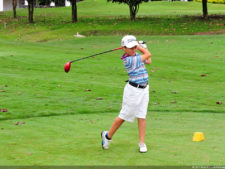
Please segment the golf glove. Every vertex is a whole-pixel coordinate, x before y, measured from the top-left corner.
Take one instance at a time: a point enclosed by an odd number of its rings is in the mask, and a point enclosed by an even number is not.
[[[142,41],[138,41],[139,44],[142,48],[147,49],[147,47],[146,42]]]

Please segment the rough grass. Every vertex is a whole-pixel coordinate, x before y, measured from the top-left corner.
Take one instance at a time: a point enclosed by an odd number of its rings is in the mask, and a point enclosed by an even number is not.
[[[225,5],[221,4],[209,4],[209,14],[212,14],[207,21],[201,18],[201,4],[197,2],[154,2],[144,3],[140,6],[140,10],[137,16],[137,20],[134,22],[129,21],[129,11],[126,5],[120,4],[108,3],[101,0],[97,1],[85,1],[78,3],[78,23],[75,24],[71,23],[71,11],[70,7],[64,8],[45,8],[35,9],[35,24],[27,24],[27,9],[18,9],[18,19],[12,19],[12,12],[5,12],[0,15],[0,36],[3,37],[25,41],[40,42],[52,40],[64,40],[73,39],[75,34],[78,32],[88,36],[122,35],[126,34],[147,35],[189,35],[202,33],[207,34],[224,34],[225,9]]]

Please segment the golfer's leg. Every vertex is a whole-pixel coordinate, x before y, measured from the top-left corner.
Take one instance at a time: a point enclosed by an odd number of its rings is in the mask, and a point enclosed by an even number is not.
[[[138,118],[138,122],[139,134],[140,143],[144,143],[145,137],[145,132],[146,124],[145,119],[141,118]]]
[[[124,120],[118,117],[117,117],[114,121],[109,131],[108,132],[108,137],[111,138],[112,138],[112,137],[114,134],[124,121]]]

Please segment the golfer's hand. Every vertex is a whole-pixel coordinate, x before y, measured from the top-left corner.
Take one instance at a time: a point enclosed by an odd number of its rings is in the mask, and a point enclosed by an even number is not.
[[[142,41],[138,41],[139,45],[140,46],[145,49],[147,49],[147,47],[146,42]]]

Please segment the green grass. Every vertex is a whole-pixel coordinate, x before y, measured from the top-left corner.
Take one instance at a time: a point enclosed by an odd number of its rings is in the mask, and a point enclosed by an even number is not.
[[[204,113],[162,113],[151,111],[147,118],[147,127],[146,138],[149,152],[145,154],[138,153],[138,136],[137,123],[124,123],[115,136],[109,150],[104,151],[101,147],[101,143],[100,135],[101,129],[108,128],[111,124],[116,115],[111,113],[94,114],[82,115],[74,115],[51,117],[43,117],[27,119],[19,119],[15,120],[1,121],[0,126],[1,135],[0,146],[1,150],[0,155],[0,165],[55,165],[60,166],[64,165],[93,166],[156,166],[154,165],[168,166],[181,165],[179,166],[202,165],[207,166],[224,165],[224,143],[225,139],[224,134],[224,114]],[[193,132],[200,131],[204,132],[205,137],[205,141],[201,142],[192,142]],[[18,125],[14,125],[19,121],[24,121],[26,124]]]
[[[183,2],[177,1],[173,2],[161,1],[152,1],[154,2],[142,3],[138,12],[138,16],[159,16],[168,15],[172,16],[179,15],[202,15],[202,4],[198,2]],[[108,2],[105,0],[87,0],[77,3],[78,9],[78,17],[93,17],[91,18],[99,17],[103,17],[107,16],[112,17],[124,16],[129,17],[129,10],[128,5]],[[62,7],[58,8],[39,8],[35,9],[35,14],[43,16],[47,15],[61,17],[67,17],[71,15],[71,7]],[[208,3],[208,8],[209,14],[225,14],[224,10],[225,6],[224,4],[218,4]],[[18,9],[19,15],[23,16],[27,16],[27,10]],[[7,12],[6,15],[11,16],[13,12]]]
[[[100,146],[100,132],[104,129],[108,129],[121,108],[123,88],[127,79],[127,75],[120,59],[121,51],[110,53],[91,59],[84,60],[73,64],[71,70],[67,75],[63,70],[64,62],[114,48],[119,46],[121,37],[117,36],[99,37],[91,37],[69,41],[63,41],[36,43],[29,43],[0,40],[0,90],[6,90],[0,93],[0,107],[9,109],[7,113],[1,113],[0,165],[7,165],[145,165],[224,165],[223,153],[224,129],[224,115],[225,109],[224,104],[218,105],[217,101],[225,102],[224,91],[225,82],[223,77],[225,72],[224,67],[224,35],[213,36],[138,36],[138,38],[148,41],[150,50],[153,55],[153,64],[147,68],[150,75],[150,101],[147,122],[147,128],[146,141],[150,150],[147,154],[139,154],[137,149],[138,137],[136,124],[125,123],[115,136],[110,150],[104,152]],[[192,136],[194,131],[201,131],[205,133],[206,141],[197,143],[192,142]],[[25,121],[23,125],[14,125],[19,121]],[[103,97],[103,100],[96,100],[97,97]],[[200,74],[208,75],[202,78]],[[92,89],[88,93],[86,89]]]
[[[10,109],[9,113],[0,115],[0,119],[19,118],[57,114],[90,113],[105,112],[117,112],[120,108],[123,88],[127,79],[127,74],[120,59],[121,51],[111,53],[91,59],[85,60],[72,64],[72,71],[66,75],[63,71],[63,66],[67,61],[83,57],[120,46],[120,36],[115,37],[92,37],[70,41],[38,43],[27,43],[10,41],[4,42],[4,40],[0,41],[1,78],[0,89],[7,91],[1,93],[1,105]],[[223,77],[224,71],[224,35],[219,35],[215,36],[166,36],[138,37],[138,39],[143,39],[149,43],[149,47],[153,55],[153,64],[149,67],[151,90],[156,92],[151,93],[151,110],[158,111],[170,111],[213,112],[224,113],[224,106],[215,104],[218,101],[224,101],[224,81]],[[103,101],[96,100],[97,97],[104,97]],[[174,100],[178,102],[175,104],[169,103]],[[91,92],[86,92],[85,89],[91,89]],[[209,75],[205,77],[201,77],[202,74]],[[178,94],[172,94],[175,90]],[[160,103],[155,105],[155,102]]]
[[[177,166],[192,165],[225,165],[224,154],[225,87],[224,47],[225,43],[224,26],[224,5],[209,4],[209,13],[215,15],[206,20],[201,19],[201,4],[190,2],[154,2],[142,4],[136,22],[130,22],[128,16],[128,8],[124,5],[113,4],[98,0],[94,1],[87,0],[78,4],[79,14],[79,22],[75,24],[70,23],[70,8],[35,9],[35,24],[27,24],[26,18],[27,12],[25,8],[18,10],[18,19],[11,19],[12,12],[0,13],[0,109],[6,108],[9,112],[0,112],[0,165],[83,165],[87,166],[98,165],[134,166],[145,165]],[[105,129],[109,129],[114,119],[118,114],[121,107],[123,88],[128,77],[120,57],[123,51],[118,51],[73,63],[69,73],[65,73],[63,69],[65,62],[119,47],[122,36],[128,33],[135,34],[139,40],[146,40],[152,55],[153,63],[147,67],[150,77],[150,99],[147,120],[146,142],[150,151],[146,154],[138,154],[138,136],[137,123],[125,123],[116,134],[109,150],[103,151],[100,144],[100,132]],[[192,142],[192,136],[195,131],[202,131],[205,135],[205,142]],[[73,36],[77,31],[88,36],[85,38],[77,38]],[[25,124],[14,125],[18,122],[25,122]],[[213,35],[195,35],[197,34],[215,34]],[[95,100],[99,97],[103,97],[103,100]],[[5,28],[3,23],[7,23]]]
[[[92,1],[87,0],[82,2],[78,3],[78,23],[75,24],[71,23],[71,7],[55,8],[43,8],[35,9],[35,24],[27,24],[27,9],[18,9],[18,19],[12,19],[12,12],[5,12],[0,15],[0,36],[4,36],[5,38],[16,39],[26,41],[39,42],[53,40],[65,40],[73,39],[73,35],[77,32],[90,36],[119,35],[123,35],[129,33],[139,35],[184,35],[197,34],[202,31],[206,34],[219,34],[224,33],[225,9],[225,5],[221,4],[208,4],[209,14],[212,16],[207,20],[202,19],[202,10],[201,3],[195,2],[150,2],[141,4],[137,17],[137,19],[134,23],[129,20],[129,10],[127,5],[121,4],[108,3],[102,0]]]

